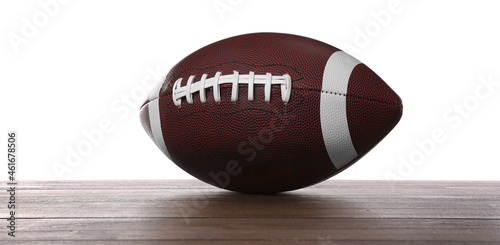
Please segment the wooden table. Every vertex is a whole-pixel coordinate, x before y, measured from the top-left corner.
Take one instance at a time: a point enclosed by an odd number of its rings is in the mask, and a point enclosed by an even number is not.
[[[0,196],[1,244],[31,243],[72,244],[78,243],[155,244],[252,244],[256,243],[273,244],[299,243],[304,244],[408,244],[415,244],[467,242],[471,244],[500,244],[500,182],[400,181],[346,181],[330,180],[309,188],[278,195],[249,195],[224,191],[195,180],[162,180],[158,181],[26,181],[18,183],[16,194],[16,238],[7,236],[7,199],[6,184],[1,184],[4,189]]]

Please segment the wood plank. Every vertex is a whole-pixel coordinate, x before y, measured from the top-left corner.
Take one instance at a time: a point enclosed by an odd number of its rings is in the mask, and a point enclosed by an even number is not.
[[[122,240],[140,240],[145,237],[149,237],[161,240],[243,240],[247,241],[276,240],[311,240],[320,238],[342,240],[385,240],[389,237],[394,241],[403,240],[433,240],[456,241],[500,241],[500,220],[486,220],[428,219],[415,219],[410,222],[406,219],[336,219],[326,218],[322,219],[296,218],[191,218],[187,220],[180,218],[116,218],[110,219],[104,218],[102,219],[42,219],[24,220],[20,222],[19,237],[25,239],[57,240],[57,238],[70,236],[75,240],[88,240],[89,238],[107,240],[111,238]]]
[[[19,183],[16,195],[18,201],[17,238],[9,239],[6,235],[6,227],[2,226],[0,244],[4,237],[12,242],[35,244],[45,242],[64,244],[76,241],[97,243],[130,242],[158,243],[165,242],[181,244],[205,244],[213,242],[224,242],[229,244],[268,243],[302,243],[327,244],[340,242],[345,243],[391,244],[420,243],[424,244],[461,242],[490,244],[500,243],[500,182],[412,181],[327,181],[309,188],[277,195],[248,195],[221,190],[194,180],[169,180],[165,181],[26,181]],[[8,213],[6,205],[0,205],[0,216],[4,221]],[[2,191],[0,200],[6,200],[6,192]]]

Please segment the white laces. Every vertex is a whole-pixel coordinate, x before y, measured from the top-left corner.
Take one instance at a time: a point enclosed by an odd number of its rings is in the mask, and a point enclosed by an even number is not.
[[[203,74],[200,80],[194,83],[195,75],[189,76],[186,86],[181,87],[182,78],[179,78],[174,84],[172,92],[173,101],[175,105],[180,106],[182,97],[186,97],[186,101],[191,105],[193,102],[193,93],[199,92],[200,100],[202,103],[206,103],[206,93],[205,89],[212,88],[215,102],[221,102],[220,91],[220,84],[232,84],[232,88],[231,101],[235,103],[238,99],[238,89],[240,84],[248,84],[248,101],[254,101],[254,86],[259,85],[264,85],[265,102],[269,103],[271,95],[271,85],[280,85],[281,89],[282,100],[284,103],[288,103],[291,95],[291,77],[287,74],[280,76],[274,76],[270,73],[266,73],[265,75],[255,75],[253,71],[248,74],[240,74],[236,71],[232,74],[224,75],[220,72],[217,72],[214,77],[207,78],[208,74]]]

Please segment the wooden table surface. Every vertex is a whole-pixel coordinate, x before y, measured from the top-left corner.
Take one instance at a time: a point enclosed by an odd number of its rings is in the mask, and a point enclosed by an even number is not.
[[[300,243],[305,244],[426,244],[468,243],[473,244],[500,244],[500,182],[400,181],[352,181],[332,180],[304,189],[277,195],[249,195],[224,191],[195,180],[160,180],[152,181],[26,181],[18,183],[16,195],[16,238],[7,236],[7,203],[8,195],[5,184],[1,184],[4,189],[0,195],[1,244],[42,243],[58,244],[99,243],[114,244],[252,244],[256,243],[273,244]]]

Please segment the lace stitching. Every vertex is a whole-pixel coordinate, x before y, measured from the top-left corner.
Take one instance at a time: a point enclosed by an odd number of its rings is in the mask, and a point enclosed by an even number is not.
[[[266,73],[265,75],[257,75],[253,72],[249,72],[249,74],[241,74],[237,71],[234,71],[233,74],[224,75],[220,72],[217,72],[214,77],[208,78],[208,74],[203,74],[199,81],[195,82],[195,78],[194,74],[189,77],[185,86],[181,86],[182,78],[177,79],[173,86],[172,95],[173,101],[175,105],[180,106],[182,97],[186,97],[186,101],[191,105],[193,102],[193,94],[199,91],[200,100],[202,103],[206,103],[206,89],[212,88],[215,102],[221,102],[220,91],[220,85],[232,83],[231,99],[232,103],[238,101],[238,90],[240,84],[246,84],[248,87],[248,100],[253,102],[254,98],[255,85],[264,85],[264,97],[265,102],[269,103],[271,98],[271,89],[273,85],[279,85],[281,89],[281,94],[282,100],[285,104],[289,102],[292,88],[291,77],[287,74],[280,76],[274,76],[270,73]]]

